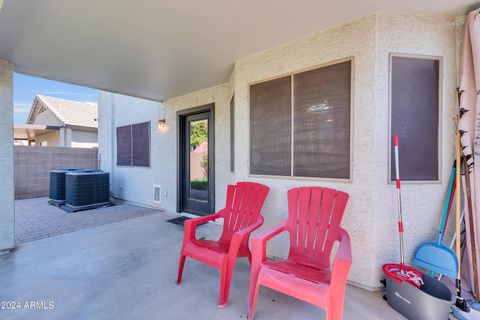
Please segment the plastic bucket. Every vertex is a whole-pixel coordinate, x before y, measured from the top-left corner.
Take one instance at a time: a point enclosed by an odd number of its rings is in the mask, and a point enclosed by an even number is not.
[[[428,275],[422,273],[422,277],[424,284],[417,288],[417,287],[407,282],[392,276],[385,272],[385,265],[384,272],[386,276],[386,295],[388,304],[394,309],[410,320],[448,320],[451,301],[451,292],[444,284]]]

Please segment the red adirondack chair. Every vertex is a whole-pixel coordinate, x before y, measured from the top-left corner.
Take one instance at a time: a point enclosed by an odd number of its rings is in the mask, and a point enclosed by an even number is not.
[[[227,307],[231,280],[234,269],[235,263],[237,257],[247,257],[251,264],[251,254],[248,244],[250,234],[262,225],[264,220],[260,213],[262,207],[269,190],[269,188],[261,184],[249,182],[241,182],[236,185],[229,185],[227,190],[226,207],[215,214],[194,219],[186,220],[184,226],[184,237],[179,264],[177,284],[181,282],[184,264],[187,256],[200,261],[215,268],[220,270],[220,281],[219,308]],[[195,236],[195,231],[198,224],[219,218],[224,219],[223,230],[221,237],[218,241],[206,240],[197,240]]]
[[[344,295],[348,274],[351,264],[351,254],[350,239],[348,233],[339,226],[348,200],[348,194],[331,189],[318,187],[303,187],[288,190],[288,202],[289,218],[280,224],[277,228],[260,233],[252,238],[252,250],[253,258],[251,275],[249,307],[250,319],[254,318],[259,286],[262,285],[326,309],[327,320],[342,319]],[[284,231],[288,231],[290,235],[290,252],[287,260],[278,260],[274,261],[266,259],[266,242]],[[330,271],[330,258],[333,244],[336,240],[340,243]]]

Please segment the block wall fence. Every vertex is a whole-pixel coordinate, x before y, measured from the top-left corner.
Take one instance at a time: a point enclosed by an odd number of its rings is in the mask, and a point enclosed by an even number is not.
[[[22,199],[48,196],[50,179],[49,174],[51,170],[66,168],[96,169],[98,166],[97,149],[50,147],[20,146],[14,146],[14,163],[15,199]]]

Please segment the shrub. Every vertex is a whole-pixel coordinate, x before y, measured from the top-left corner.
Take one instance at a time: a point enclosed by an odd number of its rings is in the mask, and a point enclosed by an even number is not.
[[[191,183],[191,188],[197,190],[207,190],[208,186],[208,179],[204,178],[205,179],[200,179],[192,180]]]

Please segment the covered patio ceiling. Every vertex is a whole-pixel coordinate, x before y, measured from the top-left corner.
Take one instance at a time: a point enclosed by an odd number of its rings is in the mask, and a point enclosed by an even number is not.
[[[289,0],[199,1],[195,0],[177,1],[173,0],[159,1],[95,0],[73,1],[51,0],[5,0],[0,10],[0,58],[15,63],[15,71],[32,75],[159,101],[185,93],[222,83],[228,80],[235,60],[307,34],[356,18],[378,12],[386,12],[425,15],[457,15],[463,13],[477,1],[470,0],[405,0],[401,1],[379,0],[358,1],[354,0],[330,1],[308,0],[295,1]]]

